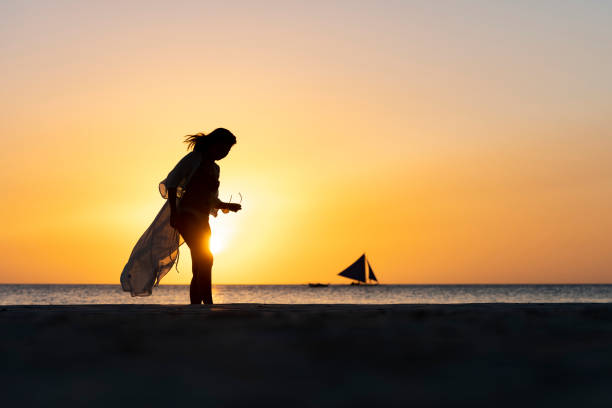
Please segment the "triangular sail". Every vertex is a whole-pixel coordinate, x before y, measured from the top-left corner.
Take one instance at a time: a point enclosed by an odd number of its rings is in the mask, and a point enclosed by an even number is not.
[[[352,279],[362,282],[366,283],[365,262],[365,253],[356,261],[344,270],[338,274],[338,275]]]
[[[370,280],[374,280],[374,281],[378,282],[378,281],[375,275],[369,262],[370,261],[367,261],[368,271],[368,277]]]

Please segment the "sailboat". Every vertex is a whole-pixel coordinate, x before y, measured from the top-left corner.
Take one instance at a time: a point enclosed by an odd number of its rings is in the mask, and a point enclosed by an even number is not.
[[[338,275],[351,279],[352,279],[351,285],[372,285],[374,280],[378,285],[378,281],[373,271],[371,266],[364,253],[361,257],[359,257],[356,261],[341,272]],[[367,266],[367,271],[367,280],[366,277],[366,264]]]

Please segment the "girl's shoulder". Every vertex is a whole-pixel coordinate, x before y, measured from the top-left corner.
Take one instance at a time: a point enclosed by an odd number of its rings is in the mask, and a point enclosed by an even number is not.
[[[185,155],[182,160],[189,161],[201,161],[202,159],[202,155],[200,152],[196,151],[191,151]]]
[[[200,164],[201,160],[201,155],[199,152],[191,151],[184,156],[180,159],[177,165],[178,167],[187,168],[192,168],[196,167]]]

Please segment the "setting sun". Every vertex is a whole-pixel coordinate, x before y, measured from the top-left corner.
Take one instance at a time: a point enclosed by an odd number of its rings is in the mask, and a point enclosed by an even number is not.
[[[222,213],[217,217],[211,217],[210,220],[211,232],[210,247],[210,251],[215,255],[216,255],[225,249],[228,245],[231,238],[233,234],[235,225],[228,219],[229,217],[220,220]]]

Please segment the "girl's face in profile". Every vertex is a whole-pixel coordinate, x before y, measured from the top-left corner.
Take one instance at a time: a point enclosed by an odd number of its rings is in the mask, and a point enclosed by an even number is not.
[[[216,160],[220,160],[227,156],[232,147],[232,145],[222,144],[223,143],[218,143],[209,147],[208,154],[211,159]]]

